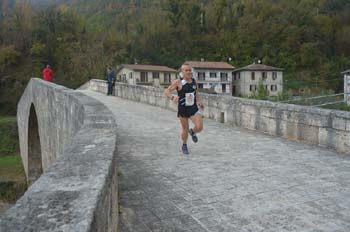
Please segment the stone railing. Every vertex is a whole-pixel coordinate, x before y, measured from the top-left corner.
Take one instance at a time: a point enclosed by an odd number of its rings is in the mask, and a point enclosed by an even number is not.
[[[17,113],[20,141],[21,155],[28,181],[30,186],[22,198],[0,218],[0,231],[17,231],[75,231],[79,232],[96,231],[116,231],[118,223],[118,197],[116,165],[116,125],[112,113],[101,103],[79,92],[37,79],[31,79],[20,100]]]
[[[204,116],[213,119],[239,127],[262,132],[270,135],[282,137],[287,139],[304,143],[311,144],[334,149],[340,152],[350,154],[350,112],[323,109],[311,107],[248,99],[239,98],[230,96],[205,94],[201,93],[200,96],[205,105]],[[163,89],[146,86],[136,86],[117,82],[114,89],[116,96],[169,109],[176,110],[176,106],[169,101],[163,93]],[[106,93],[106,82],[101,80],[92,80],[83,87],[93,90]]]

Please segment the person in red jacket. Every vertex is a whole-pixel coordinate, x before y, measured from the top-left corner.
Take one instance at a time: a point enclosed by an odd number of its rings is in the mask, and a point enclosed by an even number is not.
[[[53,82],[53,77],[54,79],[55,74],[51,68],[50,64],[49,66],[48,64],[45,69],[43,71],[43,79],[46,81]]]

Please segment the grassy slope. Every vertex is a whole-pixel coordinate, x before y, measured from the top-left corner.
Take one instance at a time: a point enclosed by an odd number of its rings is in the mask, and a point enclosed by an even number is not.
[[[24,192],[26,188],[26,182],[25,175],[22,164],[21,157],[19,156],[18,139],[17,125],[15,117],[0,116],[0,209],[3,201],[4,202],[14,203]]]
[[[25,177],[25,176],[22,164],[21,157],[17,155],[15,156],[6,156],[0,157],[0,182],[5,181],[5,182],[10,181],[23,181]]]
[[[19,153],[18,133],[17,126],[16,118],[14,117],[4,116],[0,116],[0,157],[5,156],[14,155],[18,155]]]

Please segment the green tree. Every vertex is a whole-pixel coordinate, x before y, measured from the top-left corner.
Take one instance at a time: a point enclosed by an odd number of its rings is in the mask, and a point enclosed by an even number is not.
[[[21,53],[15,49],[16,48],[12,45],[8,46],[0,47],[0,72],[4,71],[7,68],[18,63]]]
[[[267,100],[269,95],[269,93],[267,89],[264,85],[262,81],[259,81],[257,88],[257,90],[251,93],[252,94],[248,97],[260,100]]]

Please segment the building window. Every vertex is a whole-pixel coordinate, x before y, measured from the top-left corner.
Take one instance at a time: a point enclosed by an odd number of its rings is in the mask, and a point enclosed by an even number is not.
[[[255,72],[251,72],[251,80],[255,80]]]
[[[205,81],[205,72],[198,72],[198,80],[201,81]]]
[[[255,85],[250,85],[250,91],[253,92],[251,91],[256,91],[257,90],[257,86]]]
[[[166,83],[170,83],[171,81],[171,74],[169,73],[164,73],[164,82]]]
[[[155,79],[159,79],[159,72],[153,72],[152,74],[152,78]]]
[[[220,77],[221,81],[227,81],[228,79],[228,74],[225,72],[221,73],[220,72]]]
[[[277,79],[277,72],[272,72],[272,79],[275,80]]]
[[[205,77],[205,72],[198,72],[198,78],[203,77]]]
[[[148,73],[146,72],[141,72],[141,82],[148,82]]]
[[[267,76],[267,73],[266,72],[262,72],[262,80],[266,80]]]
[[[123,78],[122,78],[125,83],[126,81],[126,74],[123,74]]]
[[[199,89],[203,89],[203,84],[199,83],[198,86]]]
[[[272,92],[278,91],[277,90],[277,85],[271,85],[270,88]]]
[[[240,79],[240,72],[238,72],[237,75],[237,79]]]
[[[129,79],[132,79],[132,72],[130,72],[129,75]]]
[[[222,84],[222,93],[226,93],[226,84]]]
[[[216,74],[217,75],[215,72],[211,72],[210,75],[211,78],[216,78]]]

